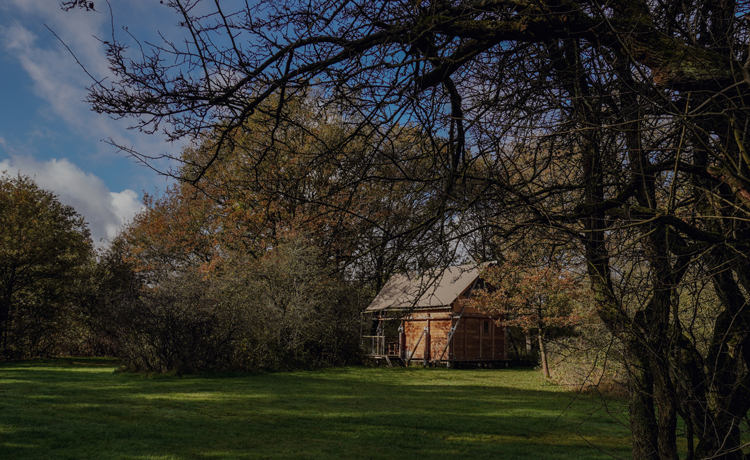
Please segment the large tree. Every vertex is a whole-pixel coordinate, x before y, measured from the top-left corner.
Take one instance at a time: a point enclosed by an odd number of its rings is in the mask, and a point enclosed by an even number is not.
[[[128,257],[141,272],[158,276],[157,272],[168,272],[191,266],[209,272],[219,268],[232,253],[238,252],[260,258],[288,234],[302,233],[334,267],[349,273],[350,280],[368,282],[376,292],[397,268],[403,269],[419,246],[417,238],[396,237],[401,233],[413,231],[423,203],[430,198],[430,191],[410,182],[394,183],[387,179],[393,167],[383,160],[362,162],[382,147],[383,138],[363,130],[352,132],[339,114],[330,110],[311,110],[319,101],[314,94],[307,94],[287,102],[282,113],[286,122],[282,133],[275,126],[278,109],[264,105],[239,129],[232,131],[229,144],[223,147],[220,157],[197,184],[183,182],[170,187],[160,198],[144,197],[145,208],[122,233],[121,239],[128,247]],[[401,156],[424,157],[426,136],[410,127],[390,136],[387,148]],[[183,149],[181,174],[189,174],[209,161],[214,152],[210,149],[217,133],[209,132],[196,145]],[[409,166],[414,171],[426,167],[425,162],[415,160]],[[370,174],[371,179],[362,181],[362,174]]]
[[[562,329],[571,328],[584,322],[587,313],[582,301],[586,298],[582,284],[574,272],[565,270],[549,260],[542,261],[542,266],[534,266],[533,262],[523,259],[517,254],[509,254],[503,262],[486,267],[482,270],[481,277],[485,287],[473,290],[471,298],[466,300],[466,305],[471,305],[493,314],[499,324],[505,327],[513,327],[521,329],[530,341],[532,331],[537,336],[542,372],[546,379],[551,377],[548,362],[547,343],[553,333]]]
[[[52,192],[41,189],[28,177],[1,175],[0,180],[0,289],[0,357],[15,358],[31,356],[49,351],[55,344],[55,340],[60,328],[62,312],[68,310],[85,285],[92,254],[92,242],[84,219],[69,206],[63,205]]]
[[[92,84],[89,100],[96,111],[134,119],[136,127],[150,132],[165,127],[169,137],[202,139],[209,154],[179,171],[182,179],[197,184],[235,147],[236,132],[253,131],[248,121],[258,109],[268,113],[270,142],[281,138],[294,118],[286,108],[294,96],[315,89],[321,116],[334,107],[353,133],[363,134],[374,147],[361,154],[334,148],[301,158],[306,175],[334,164],[349,187],[369,182],[414,185],[414,210],[405,229],[387,236],[412,242],[430,242],[435,251],[448,252],[472,234],[495,240],[533,230],[577,245],[586,266],[600,318],[624,346],[630,377],[630,413],[634,459],[676,458],[677,415],[685,419],[690,457],[742,458],[741,427],[750,407],[749,240],[750,158],[746,146],[750,117],[747,108],[749,77],[747,2],[727,0],[614,0],[604,4],[595,1],[443,0],[373,2],[360,0],[259,1],[226,11],[219,2],[172,0],[165,3],[179,15],[186,41],[137,48],[134,54],[118,40],[107,42],[110,64],[116,79]],[[391,149],[392,142],[409,130],[426,137],[417,150]],[[713,301],[710,307],[685,294],[706,280]],[[300,190],[292,198],[304,203],[310,197]],[[342,205],[330,208],[359,215]]]

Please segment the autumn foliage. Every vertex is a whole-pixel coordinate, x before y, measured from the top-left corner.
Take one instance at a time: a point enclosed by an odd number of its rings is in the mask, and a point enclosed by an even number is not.
[[[367,239],[377,237],[379,223],[392,216],[403,200],[397,200],[399,188],[363,184],[353,193],[346,175],[337,171],[337,166],[317,161],[318,155],[348,135],[339,121],[323,122],[300,109],[295,115],[297,122],[273,137],[266,131],[273,127],[262,112],[232,137],[233,148],[204,175],[197,186],[185,181],[169,187],[161,196],[145,196],[145,208],[115,240],[121,262],[131,268],[140,281],[137,287],[112,302],[114,334],[122,345],[122,355],[126,368],[154,372],[217,369],[275,369],[351,363],[360,360],[358,337],[360,323],[358,293],[362,286],[345,277],[352,262],[370,249]],[[193,162],[203,162],[214,139],[207,135],[202,144],[183,150],[185,175]],[[338,160],[344,161],[351,151],[345,151]],[[348,208],[346,214],[334,210]]]
[[[540,267],[524,261],[517,255],[511,255],[500,264],[489,266],[482,271],[482,277],[486,288],[475,290],[469,303],[489,313],[500,316],[498,323],[506,327],[516,327],[528,334],[534,333],[537,337],[544,376],[550,377],[546,347],[546,343],[552,331],[574,327],[592,318],[585,306],[590,296],[579,275],[548,262]]]

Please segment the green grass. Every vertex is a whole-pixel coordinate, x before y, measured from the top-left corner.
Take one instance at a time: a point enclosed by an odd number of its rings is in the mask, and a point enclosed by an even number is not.
[[[622,410],[622,400],[603,408],[601,399],[589,396],[577,397],[557,386],[544,385],[537,372],[526,370],[476,370],[352,368],[236,376],[147,377],[113,372],[117,362],[105,360],[49,360],[0,364],[0,459],[194,459],[297,458],[408,459],[421,457],[435,459],[525,458],[566,459],[609,458],[608,453],[627,458],[629,451],[629,431],[606,411]]]

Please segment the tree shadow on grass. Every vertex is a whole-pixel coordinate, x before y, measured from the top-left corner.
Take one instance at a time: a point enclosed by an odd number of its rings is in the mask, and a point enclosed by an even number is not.
[[[551,387],[534,389],[529,372],[426,370],[415,372],[384,369],[353,368],[226,377],[199,376],[152,379],[117,373],[99,363],[69,365],[63,361],[0,366],[0,458],[132,458],[224,458],[413,458],[417,456],[450,459],[481,458],[602,458],[606,455],[589,444],[623,457],[629,452],[629,432],[604,413],[591,413],[598,403],[588,396],[571,403],[571,395]]]

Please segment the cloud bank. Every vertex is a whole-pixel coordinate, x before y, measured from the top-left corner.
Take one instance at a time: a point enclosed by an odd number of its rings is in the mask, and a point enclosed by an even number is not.
[[[0,162],[0,172],[5,171],[12,176],[19,172],[34,179],[41,188],[53,191],[62,203],[73,206],[77,212],[86,218],[95,244],[101,246],[114,237],[124,224],[131,220],[135,214],[143,208],[137,193],[129,189],[113,193],[98,176],[84,171],[66,159],[56,159],[40,162],[28,157],[14,157]]]

